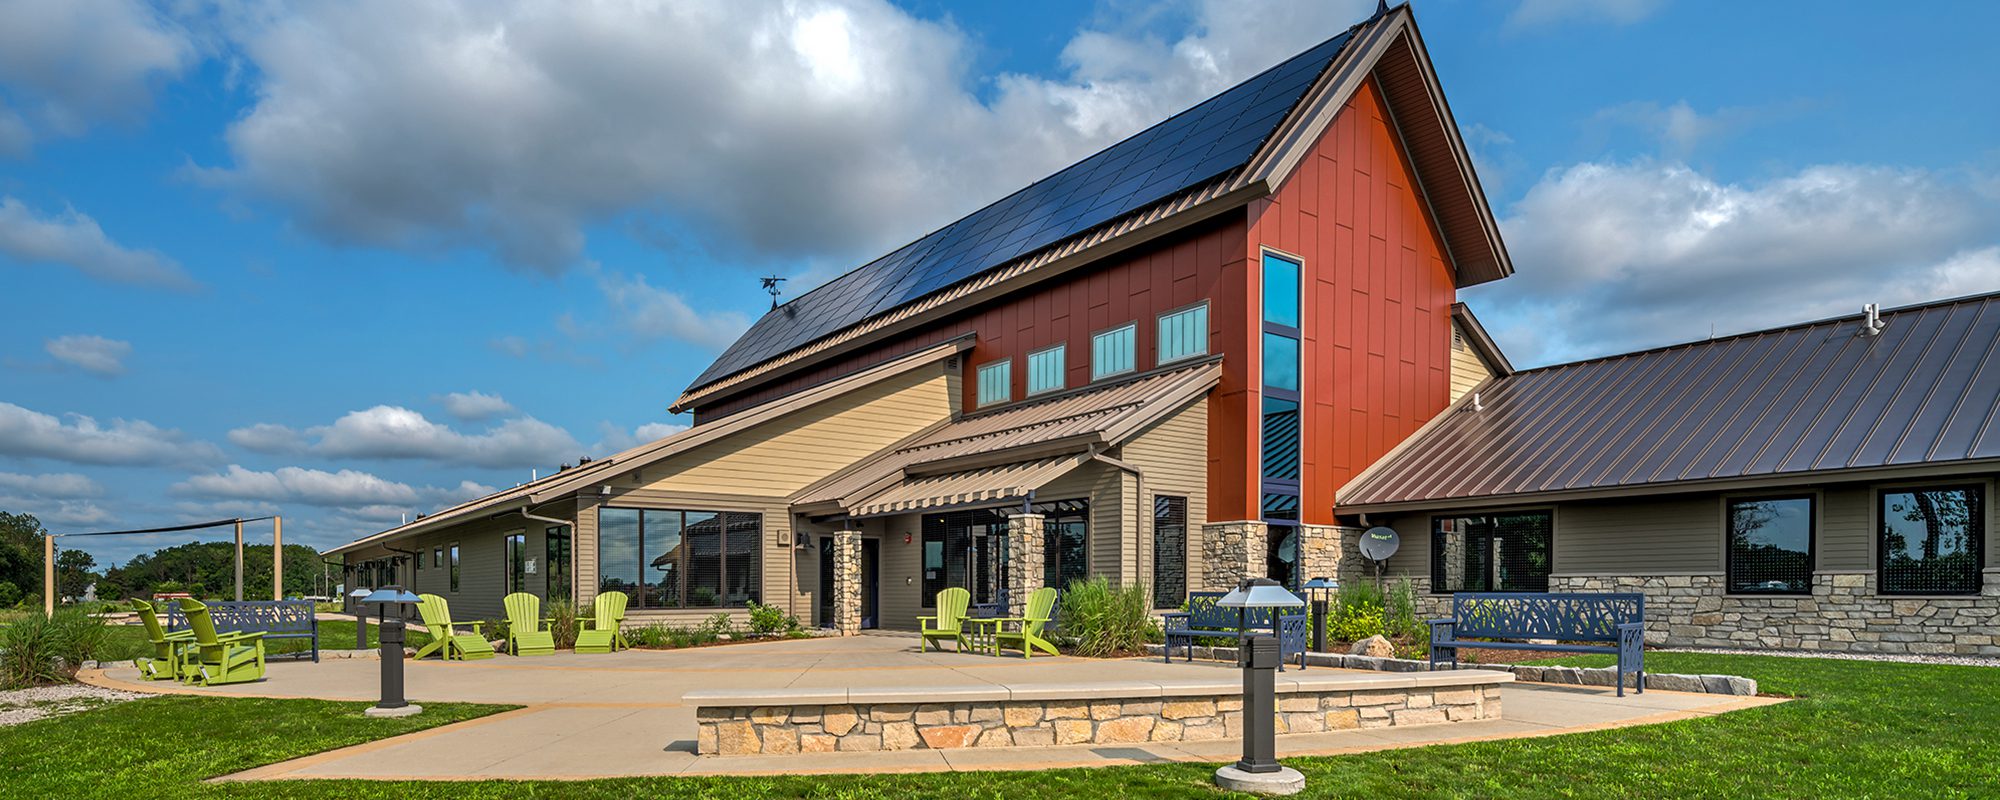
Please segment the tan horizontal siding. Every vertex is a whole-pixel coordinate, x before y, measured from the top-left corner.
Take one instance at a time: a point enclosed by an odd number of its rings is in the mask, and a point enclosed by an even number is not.
[[[1723,569],[1722,546],[1722,503],[1712,494],[1667,499],[1608,503],[1565,504],[1556,511],[1554,573],[1561,574],[1653,575],[1657,574],[1720,573]]]
[[[1141,580],[1151,583],[1158,553],[1154,552],[1152,501],[1157,496],[1182,496],[1187,502],[1188,534],[1186,538],[1188,552],[1184,554],[1189,588],[1201,586],[1203,576],[1200,541],[1200,521],[1206,519],[1208,400],[1204,397],[1138,435],[1121,447],[1120,458],[1145,472],[1145,496],[1140,506],[1138,551],[1135,575]]]
[[[1876,534],[1871,527],[1875,491],[1865,486],[1852,486],[1826,490],[1820,500],[1816,547],[1817,570],[1834,572],[1863,572],[1872,568]]]
[[[1452,326],[1454,341],[1450,354],[1450,370],[1449,375],[1450,401],[1455,402],[1468,392],[1492,376],[1494,370],[1472,349],[1470,335],[1454,320]]]

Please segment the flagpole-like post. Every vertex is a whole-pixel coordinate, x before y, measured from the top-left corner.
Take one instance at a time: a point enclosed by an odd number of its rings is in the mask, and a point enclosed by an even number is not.
[[[273,572],[272,581],[273,591],[272,598],[275,602],[284,599],[282,542],[282,517],[273,516]]]

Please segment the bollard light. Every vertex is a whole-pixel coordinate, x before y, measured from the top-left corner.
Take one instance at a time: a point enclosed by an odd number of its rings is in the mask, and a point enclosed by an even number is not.
[[[368,648],[368,631],[365,618],[366,610],[364,604],[373,590],[364,588],[357,588],[349,593],[351,611],[355,617],[356,625],[357,649],[364,650]]]
[[[421,706],[409,704],[405,698],[403,669],[405,629],[401,607],[405,604],[420,602],[419,597],[396,586],[388,586],[377,590],[363,598],[360,603],[375,605],[380,611],[381,621],[380,641],[381,698],[377,705],[365,710],[365,715],[373,717],[404,717],[421,712]]]
[[[1213,781],[1220,787],[1228,790],[1270,795],[1295,794],[1304,790],[1304,776],[1296,770],[1279,764],[1275,757],[1275,673],[1281,660],[1279,643],[1275,635],[1259,632],[1249,634],[1240,645],[1238,661],[1243,673],[1243,757],[1238,763],[1218,768]],[[1276,609],[1302,607],[1305,602],[1268,577],[1247,579],[1217,602],[1218,607],[1239,609],[1239,613],[1252,608],[1271,609],[1275,623]]]
[[[1312,652],[1327,652],[1325,645],[1326,620],[1331,598],[1340,586],[1337,580],[1320,577],[1315,577],[1300,587],[1310,597],[1313,626]]]

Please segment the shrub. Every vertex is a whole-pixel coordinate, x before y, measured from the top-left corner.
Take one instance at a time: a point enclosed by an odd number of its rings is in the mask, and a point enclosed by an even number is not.
[[[0,580],[0,608],[12,607],[20,603],[22,599],[22,592],[13,582]]]
[[[1386,633],[1383,596],[1372,583],[1361,581],[1342,586],[1338,592],[1337,603],[1328,622],[1328,635],[1338,641],[1352,642]]]
[[[713,641],[725,635],[733,634],[735,627],[734,622],[728,613],[718,612],[705,620],[701,625],[698,631],[711,637],[706,641]]]
[[[1147,588],[1140,583],[1114,589],[1103,576],[1073,581],[1063,593],[1058,614],[1062,636],[1071,642],[1076,654],[1087,657],[1118,657],[1142,652],[1146,643],[1160,641],[1161,633],[1150,613]]]
[[[546,612],[551,619],[549,629],[555,641],[555,646],[559,649],[573,648],[580,625],[577,616],[577,608],[573,600],[559,599],[548,602]]]
[[[105,648],[111,634],[102,620],[75,609],[59,609],[52,617],[36,612],[21,617],[0,632],[0,689],[13,689],[45,684],[71,681],[83,661],[95,659]]]
[[[659,623],[653,623],[647,625],[628,628],[624,632],[627,639],[633,647],[646,648],[660,648],[669,646],[669,637],[667,628]]]
[[[753,602],[749,604],[750,630],[755,633],[764,634],[790,632],[798,629],[801,625],[797,619],[779,607]]]

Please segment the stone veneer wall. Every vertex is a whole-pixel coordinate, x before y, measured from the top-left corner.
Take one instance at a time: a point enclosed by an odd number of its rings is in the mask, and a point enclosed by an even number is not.
[[[861,575],[861,539],[858,531],[845,530],[832,533],[834,566],[833,609],[835,626],[841,636],[858,635],[861,629],[862,588]]]
[[[1202,588],[1190,587],[1191,590],[1220,590],[1236,587],[1245,577],[1264,577],[1265,571],[1267,525],[1260,521],[1231,521],[1203,524],[1202,529],[1202,544],[1205,569]]]
[[[1871,573],[1815,574],[1811,596],[1727,596],[1723,576],[1708,575],[1552,577],[1551,591],[1608,592],[1641,592],[1646,596],[1647,642],[1673,646],[1794,649],[1864,653],[2000,656],[2000,585],[1989,577],[1980,596],[1911,598],[1877,595]]]
[[[777,706],[698,706],[698,755],[730,755],[1155,742],[1206,741],[1241,736],[1243,711],[1240,693],[1214,695],[1093,700],[1001,701],[925,704],[873,704]],[[1443,723],[1498,718],[1502,714],[1499,684],[1280,693],[1275,731],[1282,734]]]
[[[1010,616],[1018,617],[1025,616],[1027,601],[1032,592],[1042,587],[1045,575],[1045,516],[1035,514],[1013,514],[1008,516],[1007,539],[1008,554],[1007,587]]]

